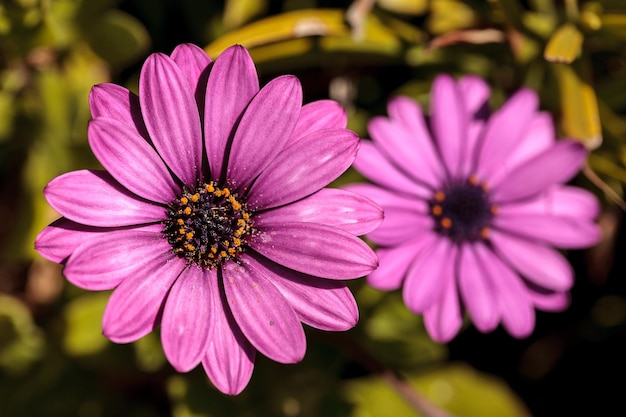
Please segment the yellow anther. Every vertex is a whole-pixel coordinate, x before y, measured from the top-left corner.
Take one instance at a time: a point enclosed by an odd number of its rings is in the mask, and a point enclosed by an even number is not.
[[[442,207],[440,205],[436,205],[432,207],[432,212],[435,216],[439,216],[442,215],[443,211]]]
[[[237,226],[244,226],[246,225],[246,221],[243,219],[237,219]]]
[[[179,231],[179,234],[184,235],[185,235],[186,231],[184,228],[180,228],[178,231]]]
[[[177,224],[181,226],[185,224],[184,220],[179,218],[178,220],[177,218]]]
[[[236,250],[235,249],[231,247],[231,248],[228,249],[228,254],[232,256],[236,254]]]
[[[225,247],[229,247],[230,243],[228,240],[225,240],[222,242]]]
[[[233,235],[238,238],[239,237],[244,233],[243,228],[240,228],[234,232]]]
[[[205,190],[208,192],[212,192],[211,193],[215,191],[215,189],[213,185],[212,184],[208,184],[205,186]]]
[[[450,229],[452,226],[452,222],[450,218],[446,217],[442,219],[440,223],[443,228],[446,229]]]
[[[250,217],[249,213],[244,212],[242,215],[243,219],[248,220]]]
[[[443,202],[445,199],[445,193],[442,191],[437,191],[434,196],[435,201],[439,202]]]
[[[241,239],[237,238],[239,237],[234,237],[233,240],[233,244],[236,246],[240,246],[241,244]]]
[[[191,214],[192,210],[190,207],[187,207],[183,210],[184,214],[189,215]]]
[[[225,258],[227,257],[227,252],[225,251],[221,251],[220,253],[220,257]]]
[[[198,201],[200,196],[199,193],[195,193],[195,194],[191,196],[191,200],[192,202],[196,202]]]
[[[214,246],[213,245],[210,249],[210,250],[213,254],[217,253],[217,248]]]
[[[195,250],[195,246],[191,244],[185,244],[184,247],[189,251],[193,251]]]
[[[222,194],[226,197],[230,196],[230,194],[231,194],[229,189],[227,188],[223,188],[222,190]]]
[[[181,197],[180,200],[181,204],[185,205],[188,204],[188,200],[189,201],[187,197]]]
[[[194,232],[192,231],[186,233],[186,238],[187,240],[191,240],[194,236]]]
[[[222,191],[218,189],[213,192],[213,193],[215,196],[220,197],[223,195],[223,191]]]

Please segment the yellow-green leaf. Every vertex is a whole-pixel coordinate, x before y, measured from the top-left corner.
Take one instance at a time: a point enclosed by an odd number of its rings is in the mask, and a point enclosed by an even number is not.
[[[429,0],[378,0],[378,4],[381,8],[389,10],[393,12],[398,13],[413,15],[420,15],[425,13],[428,7]]]
[[[110,294],[107,292],[97,292],[84,294],[74,299],[67,304],[63,313],[67,326],[63,342],[64,348],[68,354],[78,356],[94,354],[99,352],[107,346],[108,340],[103,336],[101,324],[102,316],[108,299]]]
[[[554,67],[559,85],[562,114],[562,127],[567,137],[575,139],[583,143],[589,149],[596,149],[602,142],[602,134],[596,95],[591,83],[591,77],[588,71],[584,71],[582,65],[555,64]]]
[[[554,62],[571,63],[580,55],[583,41],[583,35],[574,24],[568,22],[558,28],[553,34],[548,42],[544,51],[544,57],[547,61]]]

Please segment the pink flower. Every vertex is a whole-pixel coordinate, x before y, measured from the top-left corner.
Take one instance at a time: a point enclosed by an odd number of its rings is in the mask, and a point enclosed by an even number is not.
[[[377,289],[392,290],[403,286],[403,300],[411,311],[423,314],[426,329],[435,340],[442,342],[451,340],[461,328],[464,306],[475,325],[482,332],[492,331],[500,322],[514,337],[525,337],[533,331],[535,319],[534,308],[556,312],[568,304],[567,292],[573,284],[573,270],[566,260],[554,247],[568,249],[589,247],[599,241],[600,231],[594,220],[600,211],[596,198],[585,190],[564,184],[578,172],[586,160],[587,152],[581,144],[571,140],[555,141],[553,125],[549,115],[539,111],[537,94],[523,88],[489,117],[487,105],[490,90],[482,79],[468,75],[456,82],[449,75],[436,77],[432,88],[430,118],[425,119],[419,106],[409,98],[397,97],[388,103],[389,118],[377,117],[368,126],[373,141],[363,141],[354,166],[374,184],[355,185],[349,188],[370,197],[384,208],[385,218],[381,226],[366,236],[379,246],[380,268],[368,276],[368,283]]]
[[[160,325],[164,354],[177,371],[187,372],[201,363],[217,389],[232,395],[244,389],[251,377],[256,350],[279,363],[292,363],[303,359],[306,343],[302,323],[324,330],[340,331],[353,327],[359,318],[354,298],[342,280],[365,276],[378,266],[374,252],[356,236],[373,230],[383,218],[379,207],[367,199],[347,191],[324,188],[352,164],[359,145],[358,136],[345,129],[346,117],[339,105],[326,99],[302,106],[302,90],[294,76],[279,76],[260,89],[255,67],[247,51],[241,46],[230,47],[213,63],[201,49],[192,45],[179,45],[170,56],[155,53],[146,60],[141,72],[138,97],[124,88],[110,84],[95,85],[89,98],[92,116],[88,131],[90,146],[106,171],[81,170],[61,175],[50,182],[44,192],[49,204],[63,216],[42,231],[34,246],[45,258],[65,264],[64,274],[74,285],[89,290],[113,290],[103,317],[103,333],[114,342],[125,343],[139,339]]]

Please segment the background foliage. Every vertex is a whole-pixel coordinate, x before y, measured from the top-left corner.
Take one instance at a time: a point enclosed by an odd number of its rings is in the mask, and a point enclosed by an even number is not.
[[[626,180],[626,4],[621,0],[380,0],[376,1],[254,0],[153,0],[4,0],[0,1],[0,367],[0,416],[243,416],[415,416],[415,412],[393,391],[380,371],[390,367],[402,373],[413,386],[454,416],[494,416],[613,415],[623,407],[626,338],[626,295],[622,216],[624,184]],[[115,345],[102,336],[100,322],[108,293],[86,293],[63,281],[60,267],[44,260],[33,251],[34,236],[57,215],[46,204],[41,192],[47,181],[66,171],[98,166],[87,145],[88,93],[92,85],[110,80],[136,91],[140,64],[151,51],[169,52],[182,41],[202,45],[214,59],[225,47],[238,42],[250,49],[263,82],[282,73],[295,73],[304,85],[305,101],[330,97],[342,103],[348,111],[351,128],[366,138],[366,122],[371,115],[384,114],[387,98],[402,93],[426,103],[431,80],[440,72],[481,74],[492,85],[494,107],[522,85],[539,91],[542,107],[555,115],[560,135],[577,138],[592,150],[587,171],[576,182],[597,193],[605,206],[600,220],[605,238],[595,249],[568,253],[578,275],[570,309],[561,314],[538,313],[537,328],[530,338],[516,341],[501,330],[483,336],[469,325],[449,346],[434,344],[425,333],[420,318],[408,313],[397,293],[382,293],[365,287],[362,279],[352,285],[361,309],[361,321],[355,329],[341,334],[328,334],[307,328],[309,348],[302,364],[279,365],[259,356],[250,386],[238,397],[223,396],[210,385],[200,368],[181,376],[166,363],[156,333],[130,345]],[[338,183],[358,180],[358,175],[350,170]]]

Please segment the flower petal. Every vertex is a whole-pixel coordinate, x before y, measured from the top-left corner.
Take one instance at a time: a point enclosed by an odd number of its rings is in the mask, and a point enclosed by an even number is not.
[[[171,254],[171,247],[161,234],[130,229],[104,233],[86,240],[77,247],[66,263],[64,274],[69,281],[80,288],[97,291],[115,288],[122,281],[137,274],[143,274],[142,270],[149,269],[153,273],[161,268],[175,256]]]
[[[255,223],[260,232],[253,236],[249,243],[251,248],[277,263],[300,272],[324,278],[337,279],[350,279],[364,276],[376,269],[378,262],[377,257],[367,244],[355,236],[331,226],[312,223],[273,223],[271,218],[265,221],[259,216]]]
[[[566,291],[572,287],[574,280],[574,272],[570,264],[559,252],[540,243],[534,242],[495,230],[490,230],[490,237],[494,250],[524,277],[541,288],[554,291]]]
[[[461,327],[463,320],[460,307],[457,288],[455,279],[447,279],[444,283],[444,288],[440,300],[424,312],[424,324],[427,331],[434,341],[441,343],[445,343],[451,340],[457,334]]]
[[[425,215],[409,207],[392,207],[384,207],[384,219],[380,226],[372,232],[368,233],[367,238],[378,245],[389,246],[395,246],[413,238],[417,234],[423,233],[434,228],[434,220],[431,216]]]
[[[502,215],[506,216],[533,214],[550,215],[560,217],[568,217],[578,221],[595,219],[600,213],[600,205],[597,198],[590,192],[581,188],[569,186],[556,185],[550,188],[545,192],[530,200],[523,200],[519,202],[506,204],[499,207],[498,212]]]
[[[207,350],[202,362],[205,371],[212,382],[221,392],[231,395],[238,395],[247,385],[253,373],[256,350],[245,337],[232,315],[228,306],[228,302],[223,291],[217,286],[213,286],[211,292],[213,308],[211,319],[213,327],[212,336]]]
[[[536,308],[540,310],[547,311],[558,312],[563,311],[569,306],[570,300],[568,294],[563,292],[547,293],[548,294],[540,293],[535,291],[529,290],[528,293],[529,297],[533,302]]]
[[[521,279],[511,268],[506,265],[485,245],[481,244],[476,244],[475,248],[477,256],[485,273],[486,278],[491,285],[495,299],[491,301],[498,308],[498,314],[501,318],[504,326],[512,335],[519,338],[526,337],[532,332],[535,322],[535,317],[532,302],[527,296],[527,291]]]
[[[195,86],[191,86],[180,68],[171,58],[163,54],[156,53],[149,56],[142,67],[139,83],[139,95],[143,117],[148,131],[155,147],[167,165],[182,182],[190,188],[196,185],[201,178],[202,156],[202,133],[198,108],[193,94]]]
[[[460,174],[461,168],[468,151],[466,147],[466,136],[468,124],[468,117],[462,96],[454,79],[448,75],[440,75],[434,80],[431,91],[431,126],[441,154],[449,173],[454,177]]]
[[[105,171],[80,170],[67,173],[57,177],[50,182],[44,190],[45,198],[52,207],[61,214],[71,220],[90,226],[115,227],[139,224],[160,221],[166,215],[164,207],[151,203],[139,198],[120,185]]]
[[[342,331],[350,329],[356,325],[359,315],[357,304],[348,287],[342,282],[320,278],[300,273],[281,266],[257,254],[251,254],[250,263],[256,263],[255,269],[263,268],[272,284],[279,290],[293,309],[299,320],[308,325],[318,329],[332,331]]]
[[[206,351],[213,328],[212,297],[211,293],[217,289],[217,274],[215,270],[205,270],[199,267],[191,266],[184,269],[172,287],[165,303],[161,323],[161,339],[165,356],[175,369],[180,372],[188,372],[200,363]]]
[[[416,125],[421,128],[418,132],[411,130],[404,124],[381,117],[375,117],[368,124],[368,130],[377,147],[394,165],[416,181],[425,183],[436,188],[445,178],[445,172],[442,167],[440,159],[436,153],[429,133],[424,126],[422,113],[416,105],[404,104],[412,109],[415,113],[420,112],[414,116],[422,118],[418,123],[413,122],[410,126]],[[397,107],[403,107],[403,101],[408,99],[395,98],[393,105]]]
[[[517,93],[507,100],[503,106],[491,115],[485,127],[484,135],[477,150],[477,162],[476,173],[480,179],[488,179],[501,169],[503,169],[502,161],[515,151],[525,137],[531,122],[538,108],[538,98],[536,93],[528,89],[521,89]]]
[[[432,191],[423,185],[411,179],[404,173],[399,170],[381,153],[375,144],[367,140],[362,140],[355,160],[352,166],[367,178],[382,187],[427,199],[431,197]]]
[[[302,107],[300,115],[293,132],[286,146],[289,146],[304,137],[319,130],[336,128],[339,129],[345,129],[347,122],[347,116],[345,111],[340,104],[332,100],[319,100],[307,104]]]
[[[35,241],[35,249],[45,258],[57,263],[64,263],[67,259],[75,250],[80,245],[89,238],[105,233],[110,233],[119,230],[119,228],[97,227],[83,225],[63,217],[58,219],[42,230],[37,237]],[[162,224],[153,224],[144,226],[134,226],[133,229],[158,233],[162,230]]]
[[[196,101],[198,105],[200,115],[203,115],[207,81],[209,72],[208,68],[211,63],[211,60],[203,49],[193,44],[187,43],[178,45],[173,51],[171,55],[172,60],[178,65],[182,72],[186,77],[195,94]]]
[[[89,96],[89,104],[91,113],[93,118],[105,117],[117,120],[133,128],[145,139],[150,139],[142,118],[139,100],[139,97],[127,89],[118,85],[109,83],[102,83],[94,86],[91,90]]]
[[[598,243],[601,237],[601,231],[599,226],[588,220],[582,220],[566,217],[530,213],[526,214],[522,213],[508,216],[501,214],[494,217],[492,221],[494,227],[498,228],[503,231],[514,234],[565,249],[576,249],[589,247]]]
[[[135,341],[148,334],[158,325],[159,315],[166,296],[172,285],[185,266],[184,262],[178,258],[173,258],[170,262],[162,258],[143,264],[125,279],[121,283],[113,292],[107,304],[103,317],[103,332],[106,337],[117,343],[127,343]]]
[[[299,361],[303,358],[306,348],[306,341],[303,328],[295,313],[278,289],[268,279],[264,270],[255,268],[255,265],[247,261],[246,256],[241,256],[241,265],[233,262],[226,263],[223,267],[223,272],[225,293],[235,320],[245,335],[255,348],[269,358],[281,363],[294,363]]]
[[[168,203],[175,199],[180,189],[173,179],[164,163],[152,147],[138,134],[123,123],[114,119],[99,118],[90,121],[88,129],[89,144],[94,154],[111,175],[129,190],[141,197],[157,202]]]
[[[343,189],[362,195],[370,199],[385,209],[389,207],[404,208],[411,208],[416,212],[423,214],[429,213],[429,204],[424,200],[411,196],[371,184],[363,183],[351,183],[343,187]]]
[[[230,151],[227,173],[227,178],[240,190],[248,186],[276,157],[283,149],[293,131],[299,116],[302,103],[302,90],[298,79],[293,76],[282,76],[274,79],[262,88],[252,100],[243,115],[240,123],[235,133]]]
[[[424,250],[432,245],[433,241],[439,237],[430,231],[415,236],[411,241],[408,241],[397,247],[384,248],[379,248],[376,252],[379,258],[380,267],[367,276],[367,283],[374,288],[387,291],[398,289],[401,286],[409,267],[417,256]]]
[[[489,84],[480,77],[473,75],[465,75],[458,80],[458,87],[463,99],[468,114],[475,118],[483,116],[482,114],[488,105],[489,98],[491,91]]]
[[[483,264],[493,262],[494,255],[483,243],[475,243],[473,244],[464,244],[460,252],[460,260],[458,268],[460,294],[473,322],[478,330],[484,333],[491,331],[497,326],[499,318],[498,308],[498,301],[492,281],[499,278],[490,275],[492,271]]]
[[[234,129],[245,109],[259,89],[259,82],[254,64],[247,50],[240,45],[235,45],[223,51],[213,64],[207,84],[204,120],[205,144],[209,165],[214,180],[226,179],[222,177],[227,155],[227,145],[232,138]]]
[[[253,207],[265,209],[275,207],[301,199],[319,190],[340,176],[353,163],[359,144],[359,138],[354,133],[344,129],[334,129],[314,132],[286,149],[277,156],[258,177],[250,189],[248,195],[248,201]]]
[[[405,282],[403,288],[403,299],[407,307],[415,313],[422,313],[429,309],[433,304],[440,302],[445,284],[448,280],[455,278],[456,268],[455,262],[450,261],[457,259],[457,246],[452,244],[450,240],[446,238],[440,238],[434,240],[431,245],[420,252],[415,258],[408,270]]]
[[[571,140],[560,140],[552,147],[529,160],[507,175],[499,184],[495,185],[491,191],[492,200],[496,204],[518,200],[530,197],[545,190],[555,184],[563,183],[571,179],[580,169],[587,157],[587,151],[581,143]]]
[[[338,228],[354,235],[360,235],[370,232],[381,224],[383,216],[382,209],[368,198],[348,191],[337,189],[325,188],[305,198],[295,202],[269,211],[263,214],[264,219],[275,217],[275,221],[292,222],[321,223]]]

